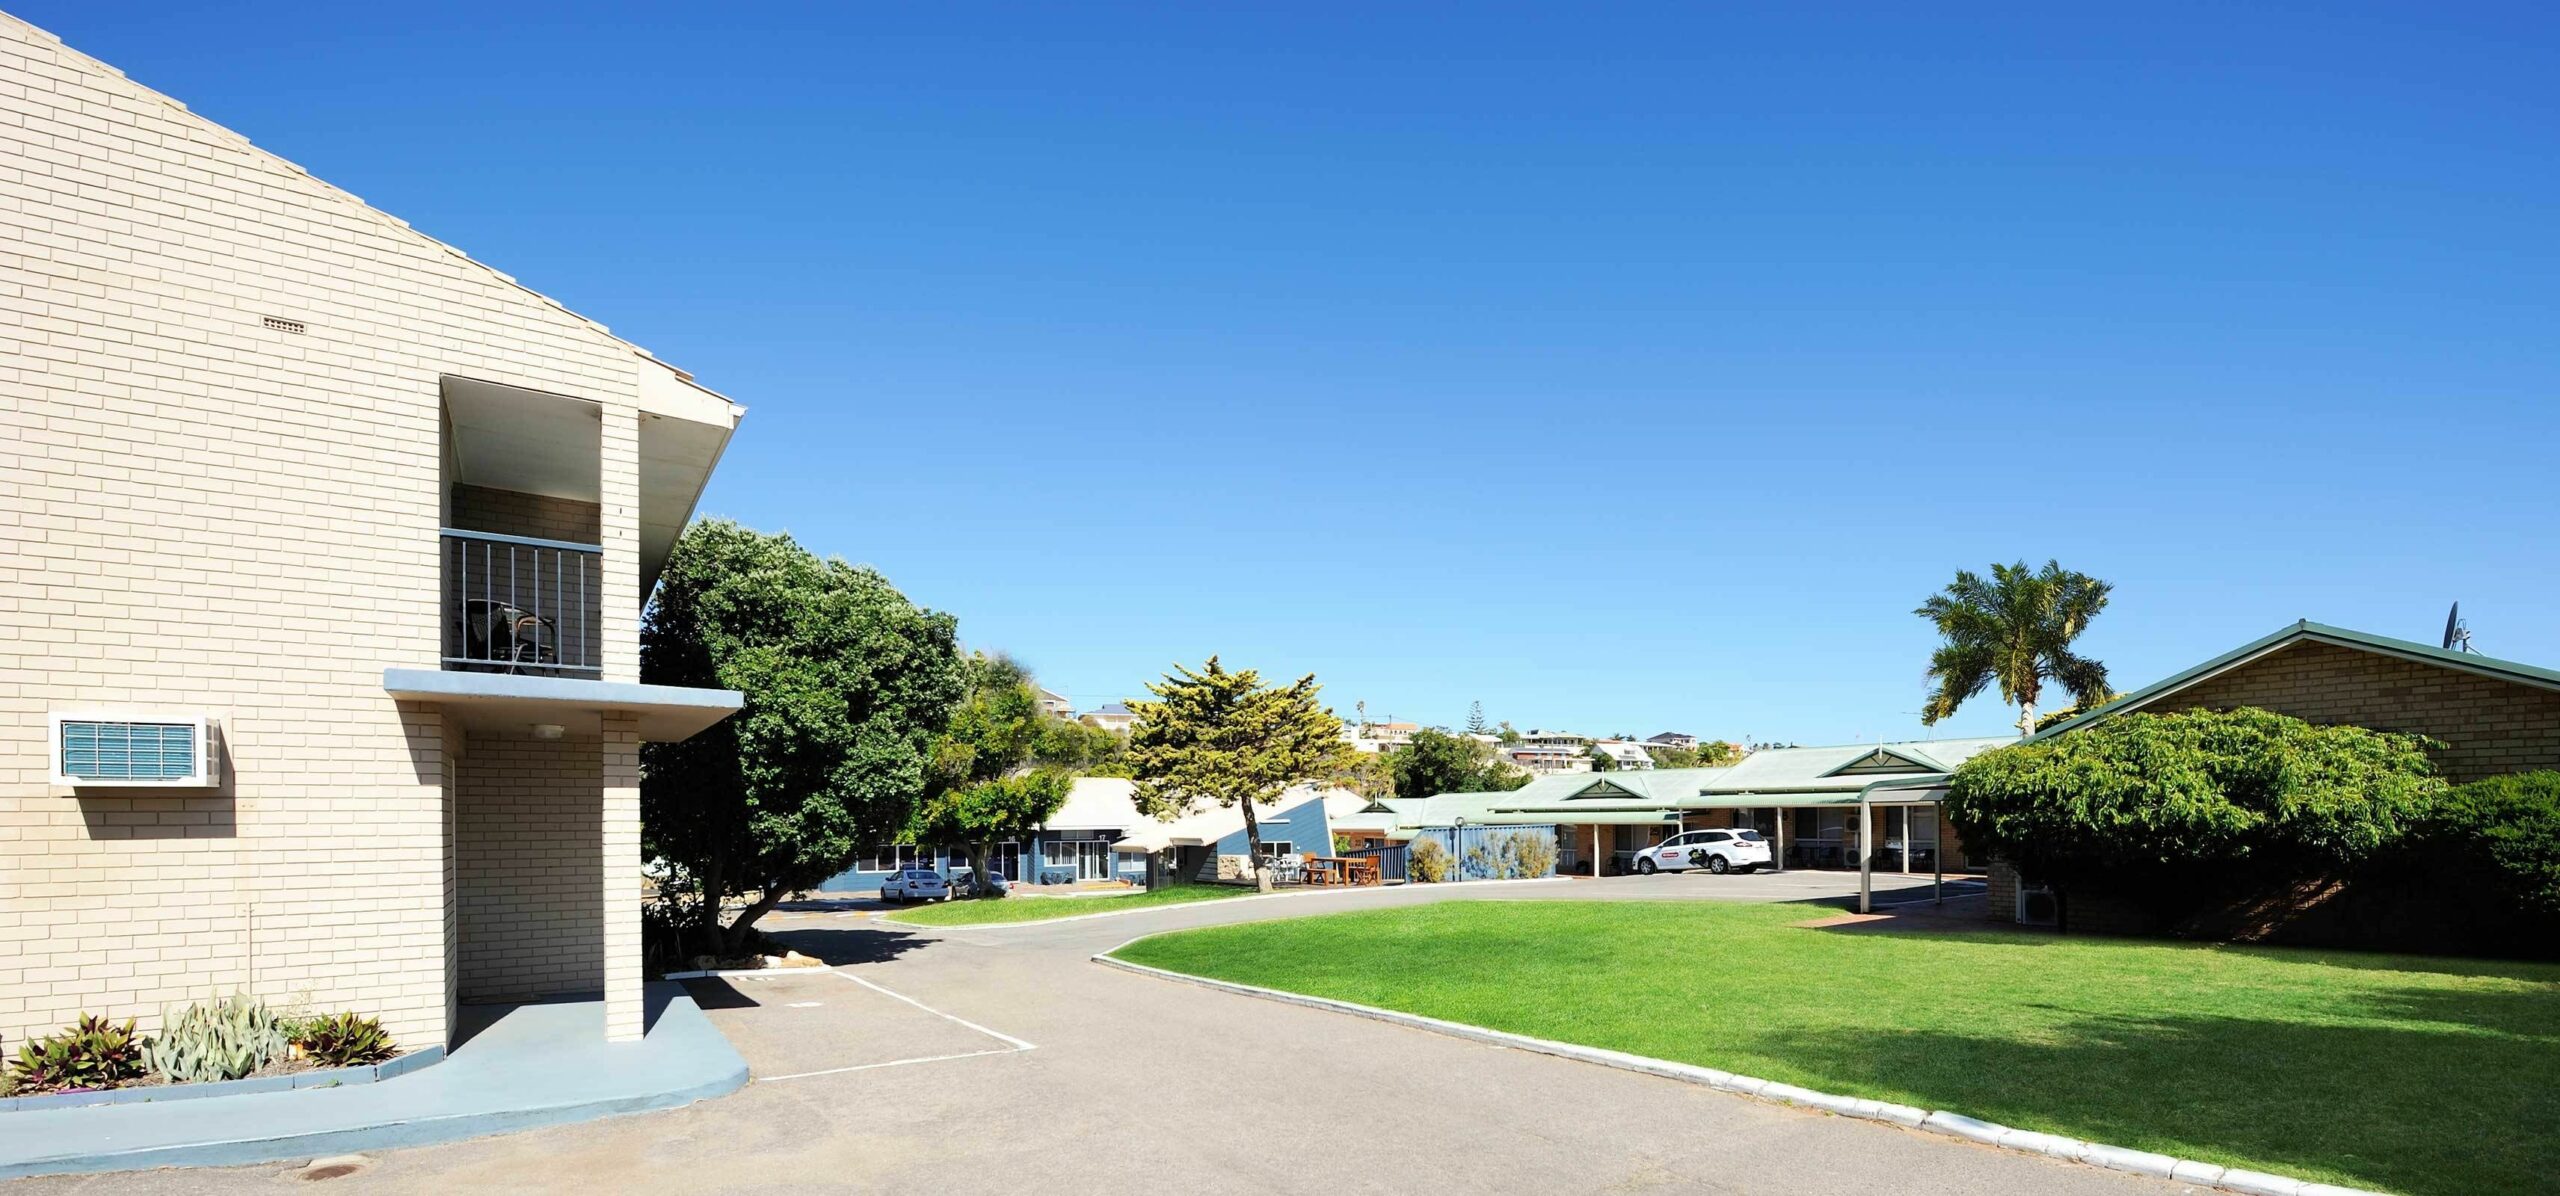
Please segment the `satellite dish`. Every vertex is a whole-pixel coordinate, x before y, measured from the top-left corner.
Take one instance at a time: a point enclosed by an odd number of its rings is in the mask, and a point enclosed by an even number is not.
[[[2466,624],[2460,619],[2459,604],[2456,600],[2449,612],[2441,646],[2448,651],[2476,652],[2471,643],[2471,637]]]

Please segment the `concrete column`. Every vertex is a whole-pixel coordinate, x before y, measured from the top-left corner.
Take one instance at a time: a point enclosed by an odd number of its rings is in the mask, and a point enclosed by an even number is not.
[[[638,656],[639,622],[645,597],[639,585],[639,427],[642,414],[634,407],[606,405],[601,412],[599,533],[602,550],[602,678],[607,681],[636,682],[639,678]]]
[[[603,952],[605,1000],[605,1036],[608,1042],[639,1041],[644,1035],[639,785],[640,779],[636,718],[628,714],[608,713],[602,719],[602,819]]]

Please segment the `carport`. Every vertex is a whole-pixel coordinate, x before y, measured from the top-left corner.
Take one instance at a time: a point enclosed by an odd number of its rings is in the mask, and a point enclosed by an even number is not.
[[[1913,854],[1912,811],[1927,808],[1934,816],[1945,791],[1943,774],[1874,781],[1852,791],[1830,789],[1816,792],[1699,794],[1668,808],[1660,803],[1587,799],[1492,807],[1487,813],[1488,821],[1556,823],[1560,843],[1588,844],[1595,877],[1601,864],[1620,854],[1601,847],[1605,828],[1651,825],[1673,835],[1687,829],[1746,827],[1772,833],[1775,869],[1785,871],[1788,813],[1812,808],[1856,813],[1854,823],[1844,820],[1839,848],[1843,862],[1854,856],[1860,877],[1859,911],[1871,912],[1872,873],[1876,854],[1865,845],[1878,840],[1895,845],[1900,874],[1911,875]],[[1931,864],[1937,902],[1944,901],[1943,818],[1932,816],[1925,849]]]

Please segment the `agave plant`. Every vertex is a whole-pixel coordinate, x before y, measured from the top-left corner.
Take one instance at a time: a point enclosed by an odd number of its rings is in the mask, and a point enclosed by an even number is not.
[[[361,1016],[352,1012],[314,1018],[305,1023],[296,1041],[306,1054],[316,1061],[333,1066],[356,1066],[381,1062],[395,1054],[394,1042],[376,1018]]]
[[[144,1074],[140,1046],[132,1018],[119,1025],[97,1015],[83,1015],[73,1026],[58,1034],[26,1041],[8,1067],[13,1091],[24,1093],[112,1087]]]
[[[166,1022],[163,1031],[144,1045],[143,1056],[152,1070],[176,1082],[202,1082],[237,1079],[251,1074],[286,1053],[289,1041],[281,1016],[253,997],[236,995],[210,1003],[193,1004]]]

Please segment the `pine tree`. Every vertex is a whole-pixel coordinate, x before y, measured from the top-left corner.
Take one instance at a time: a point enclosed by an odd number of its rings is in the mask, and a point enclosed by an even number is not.
[[[1468,733],[1480,735],[1490,733],[1491,726],[1485,718],[1481,701],[1471,702],[1470,711],[1464,728]]]
[[[1160,700],[1131,703],[1137,719],[1129,744],[1129,760],[1138,782],[1134,796],[1140,810],[1167,821],[1191,812],[1199,802],[1242,810],[1256,885],[1268,891],[1256,807],[1275,805],[1290,785],[1321,780],[1339,773],[1349,748],[1342,738],[1343,723],[1315,700],[1320,688],[1311,674],[1285,686],[1264,686],[1256,670],[1227,672],[1213,655],[1198,672],[1183,666],[1148,689]]]

